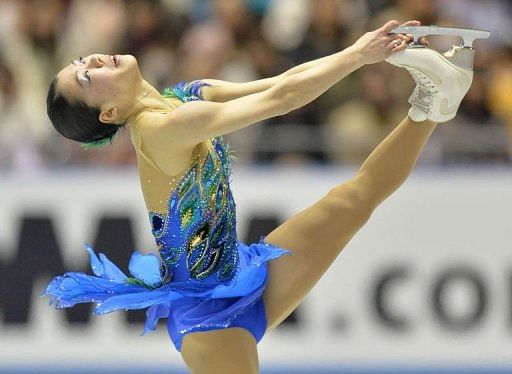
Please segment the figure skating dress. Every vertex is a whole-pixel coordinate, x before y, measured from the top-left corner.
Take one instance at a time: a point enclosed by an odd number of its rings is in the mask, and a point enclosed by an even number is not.
[[[269,244],[261,237],[259,242],[248,246],[237,240],[235,203],[230,187],[231,158],[228,147],[221,137],[210,139],[208,150],[203,158],[194,158],[164,202],[167,208],[165,213],[149,211],[149,219],[160,256],[133,252],[129,265],[130,276],[126,275],[102,253],[97,256],[93,248],[85,244],[94,276],[79,272],[69,272],[52,280],[43,295],[53,296],[49,304],[55,303],[56,308],[68,308],[80,303],[95,303],[94,314],[105,314],[116,310],[147,309],[144,333],[155,330],[159,319],[167,317],[167,330],[176,348],[180,352],[183,337],[188,333],[235,327],[240,327],[249,331],[258,342],[263,337],[267,324],[262,296],[267,282],[267,262],[290,252]],[[202,99],[200,91],[205,82],[198,81],[190,83],[181,83],[164,91],[163,96],[176,98],[184,102]]]

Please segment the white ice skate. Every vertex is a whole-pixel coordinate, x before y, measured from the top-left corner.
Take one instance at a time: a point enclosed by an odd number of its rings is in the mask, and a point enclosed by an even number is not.
[[[390,57],[386,61],[394,65],[407,69],[417,84],[408,102],[412,105],[408,116],[413,120],[418,122],[428,120],[440,123],[448,121],[454,118],[463,98],[471,86],[473,75],[473,65],[475,49],[471,46],[475,39],[489,37],[489,31],[431,26],[401,26],[394,29],[392,33],[412,34],[414,39],[405,50]],[[427,35],[452,35],[461,36],[464,40],[464,45],[454,46],[448,51],[442,54],[419,43],[419,38]]]

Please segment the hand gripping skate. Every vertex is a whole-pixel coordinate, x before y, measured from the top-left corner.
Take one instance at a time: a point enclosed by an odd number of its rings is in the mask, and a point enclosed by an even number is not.
[[[473,75],[474,49],[472,45],[475,39],[488,38],[490,34],[488,31],[430,26],[401,26],[394,29],[391,33],[412,34],[414,39],[404,50],[389,57],[386,61],[394,65],[407,69],[417,84],[415,89],[409,100],[412,105],[408,116],[415,121],[421,121],[430,120],[436,122],[445,122],[455,117],[461,101],[471,86]],[[463,45],[452,46],[450,50],[442,54],[419,43],[419,38],[427,35],[452,35],[461,36],[464,41]]]

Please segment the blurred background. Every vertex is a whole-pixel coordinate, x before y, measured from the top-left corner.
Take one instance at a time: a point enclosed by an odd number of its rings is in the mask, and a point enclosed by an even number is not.
[[[434,164],[488,162],[509,163],[512,146],[512,88],[511,5],[509,1],[446,0],[442,1],[398,0],[343,0],[223,0],[113,1],[25,0],[15,1],[1,0],[0,6],[0,168],[3,172],[37,170],[64,166],[96,164],[123,166],[134,165],[134,155],[126,132],[117,146],[102,152],[83,152],[79,146],[60,138],[50,125],[45,114],[45,98],[48,85],[54,75],[73,58],[94,53],[115,53],[136,55],[145,78],[160,90],[182,80],[213,78],[241,82],[276,75],[297,64],[334,53],[348,46],[366,31],[374,29],[390,19],[417,19],[427,24],[489,29],[492,33],[492,39],[476,42],[478,49],[474,83],[460,110],[456,126],[443,126],[433,139],[427,159]],[[301,109],[228,137],[242,163],[319,163],[358,164],[404,115],[413,85],[408,73],[388,64],[384,63],[366,67],[351,75],[313,103]],[[445,51],[457,38],[431,37],[431,46]]]
[[[263,372],[267,373],[512,372],[512,339],[510,234],[512,130],[512,2],[505,0],[113,0],[0,0],[0,297],[0,373],[74,373],[185,372],[166,335],[164,325],[154,337],[137,337],[143,315],[90,317],[89,307],[66,313],[53,311],[38,296],[51,277],[68,270],[88,269],[81,243],[89,240],[119,263],[126,264],[133,248],[154,249],[137,179],[136,162],[128,131],[122,131],[113,147],[87,151],[57,134],[46,116],[45,102],[48,85],[57,72],[72,59],[94,53],[135,55],[145,79],[161,90],[183,80],[210,78],[241,82],[277,75],[298,64],[334,53],[351,45],[358,37],[392,19],[438,25],[491,30],[491,39],[477,41],[474,82],[453,122],[439,127],[427,146],[411,181],[376,214],[314,291],[286,324],[261,345]],[[317,199],[333,185],[348,177],[367,155],[406,114],[413,83],[407,72],[385,63],[367,66],[349,76],[308,106],[226,136],[237,157],[233,187],[239,210],[239,237],[245,241],[254,240]],[[455,37],[429,37],[431,47],[442,52],[462,40]]]

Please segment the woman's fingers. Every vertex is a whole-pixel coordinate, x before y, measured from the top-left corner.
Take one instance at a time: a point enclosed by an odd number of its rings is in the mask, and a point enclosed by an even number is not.
[[[402,43],[401,39],[397,38],[392,40],[385,46],[389,49],[392,49],[397,47]]]
[[[395,20],[390,20],[392,21],[389,21],[380,28],[380,31],[384,33],[389,34],[393,31],[392,30],[399,26],[399,22]]]
[[[392,30],[399,26],[400,26],[399,22],[395,20],[390,20],[392,21],[389,21],[380,28],[381,31],[388,33],[388,34],[392,32]],[[415,20],[411,20],[401,24],[403,26],[420,26],[422,22]]]
[[[399,38],[395,39],[388,44],[388,47],[391,51],[391,53],[397,52],[401,51],[405,49],[407,45],[407,41],[404,39]]]
[[[412,20],[408,21],[402,24],[401,26],[420,26],[421,24],[421,22],[416,20]]]
[[[399,25],[402,26],[421,26],[421,22],[416,20],[411,20]],[[405,39],[407,43],[408,42],[413,42],[414,40],[414,38],[412,34],[396,34],[399,36]],[[420,43],[426,45],[428,45],[428,43],[425,38],[426,37],[422,37],[420,40]]]
[[[394,37],[398,37],[404,40],[408,43],[415,41],[413,35],[409,34],[390,34]],[[427,36],[423,36],[419,38],[419,43],[423,45],[428,45],[429,43],[426,37]]]
[[[389,35],[387,47],[390,48],[394,50],[398,47],[398,50],[404,49],[407,45],[409,43],[413,41],[413,38],[402,34],[392,34],[390,35]],[[428,41],[425,37],[421,37],[419,40],[420,44],[428,46],[429,45]]]
[[[396,34],[396,36],[406,41],[407,42],[412,42],[414,39],[412,34]]]

